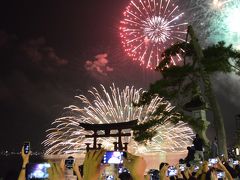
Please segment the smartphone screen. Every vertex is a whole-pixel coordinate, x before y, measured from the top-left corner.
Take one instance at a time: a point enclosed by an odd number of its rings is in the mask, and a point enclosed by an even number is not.
[[[184,164],[179,164],[179,169],[180,171],[184,171],[186,167],[186,165]]]
[[[24,154],[28,154],[30,150],[30,142],[25,142],[24,145]]]
[[[221,171],[217,171],[217,178],[220,179],[224,178],[225,176],[225,172]]]
[[[233,165],[238,165],[239,163],[239,161],[238,160],[234,160],[233,163]]]
[[[65,164],[66,168],[71,169],[73,168],[74,159],[75,158],[71,156],[69,157],[65,160]]]
[[[176,168],[174,166],[170,166],[167,171],[167,176],[174,176],[178,174],[176,173],[178,173]]]
[[[45,180],[45,179],[47,180],[49,176],[48,173],[47,169],[50,168],[50,164],[48,163],[29,163],[28,165],[27,163],[26,172],[26,180],[36,180],[34,179],[39,180],[37,179]]]
[[[212,164],[216,164],[218,161],[218,159],[216,158],[211,158],[210,160],[209,158],[209,163]]]
[[[199,170],[199,166],[195,165],[194,168],[194,172],[197,172]]]
[[[123,163],[123,159],[124,155],[125,152],[117,151],[107,151],[104,155],[102,162],[104,164],[121,164]]]

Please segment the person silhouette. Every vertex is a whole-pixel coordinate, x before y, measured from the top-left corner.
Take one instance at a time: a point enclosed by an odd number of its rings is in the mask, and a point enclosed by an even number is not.
[[[199,160],[203,161],[204,160],[203,149],[203,141],[199,136],[199,134],[196,134],[196,136],[194,140],[193,141],[194,148],[195,150],[195,155],[194,153],[195,160]]]
[[[212,158],[213,156],[214,158],[218,156],[218,147],[217,138],[215,137],[211,145]]]

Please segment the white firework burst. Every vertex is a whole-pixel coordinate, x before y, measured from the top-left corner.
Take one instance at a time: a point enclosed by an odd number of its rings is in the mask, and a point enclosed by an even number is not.
[[[213,37],[220,32],[219,27],[215,26],[217,22],[220,26],[223,20],[222,14],[229,5],[233,0],[190,0],[185,2],[186,4],[184,5],[186,9],[186,16],[185,16],[190,25],[192,25],[198,37],[201,44],[205,47],[213,43],[217,42],[213,41]]]
[[[210,36],[210,40],[215,43],[220,41],[224,41],[228,44],[231,44],[236,48],[240,49],[240,25],[239,21],[236,18],[240,16],[240,0],[232,0],[225,4],[225,5],[219,13],[213,20],[211,25],[212,29],[216,29],[215,30],[212,36]]]
[[[142,89],[136,89],[133,87],[126,86],[122,91],[113,84],[108,91],[102,84],[100,90],[94,88],[89,92],[92,100],[88,99],[85,95],[76,96],[81,102],[80,106],[71,105],[65,108],[69,114],[57,119],[52,123],[54,127],[48,130],[47,138],[43,143],[47,149],[45,154],[59,154],[85,151],[86,147],[85,143],[92,143],[92,139],[85,138],[85,135],[90,134],[78,125],[81,123],[99,124],[106,123],[112,123],[125,122],[137,119],[139,123],[147,121],[153,116],[156,109],[160,104],[165,105],[164,111],[171,112],[175,108],[167,101],[163,100],[163,98],[155,97],[148,105],[137,107],[132,104],[138,102],[142,93],[143,93]],[[188,127],[186,123],[180,122],[176,124],[172,124],[170,120],[174,115],[164,118],[164,124],[157,128],[158,133],[146,146],[140,145],[132,139],[134,137],[127,137],[123,138],[123,142],[128,142],[129,150],[136,153],[170,151],[179,151],[186,150],[187,146],[191,145],[194,134],[191,128]],[[117,142],[117,138],[99,138],[97,143],[101,143],[105,149],[113,149],[113,142]],[[131,130],[123,131],[124,132],[128,132]],[[157,116],[161,117],[161,113]]]

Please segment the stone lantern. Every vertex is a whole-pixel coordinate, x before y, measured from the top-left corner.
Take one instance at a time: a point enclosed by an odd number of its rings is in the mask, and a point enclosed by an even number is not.
[[[191,112],[192,117],[197,121],[201,121],[201,123],[203,126],[203,128],[201,129],[196,128],[194,129],[197,134],[203,139],[205,144],[208,145],[209,143],[209,141],[206,135],[206,131],[210,123],[208,120],[207,122],[206,113],[207,106],[205,101],[202,96],[198,95],[195,95],[191,100],[191,101],[185,104],[183,109],[186,111]]]

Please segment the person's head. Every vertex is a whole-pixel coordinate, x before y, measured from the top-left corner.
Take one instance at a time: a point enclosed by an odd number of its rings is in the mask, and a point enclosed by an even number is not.
[[[152,180],[159,180],[160,176],[159,178],[159,170],[155,169],[151,169],[148,173],[150,175],[151,179]]]
[[[175,176],[170,176],[169,179],[171,180],[175,180],[176,179]]]
[[[184,160],[183,159],[179,159],[179,164],[184,164]]]
[[[191,166],[192,165],[188,162],[187,161],[186,165],[189,169]]]
[[[122,180],[132,180],[132,178],[129,172],[125,171],[120,174],[119,175],[119,179]]]
[[[195,176],[196,173],[194,172],[193,171],[192,176],[190,176],[188,180],[197,180],[197,178]]]

